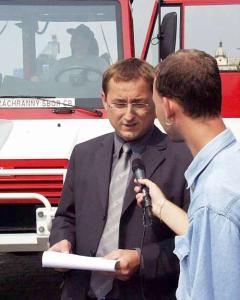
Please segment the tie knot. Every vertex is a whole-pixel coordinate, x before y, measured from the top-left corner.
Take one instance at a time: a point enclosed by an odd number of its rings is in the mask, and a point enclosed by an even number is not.
[[[129,143],[124,143],[122,147],[122,148],[123,153],[126,153],[127,154],[131,152],[131,148]]]

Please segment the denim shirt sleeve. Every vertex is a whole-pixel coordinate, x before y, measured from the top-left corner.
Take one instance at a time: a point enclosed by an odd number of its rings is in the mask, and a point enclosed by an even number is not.
[[[177,300],[235,300],[240,299],[240,246],[239,230],[240,226],[239,221],[233,218],[229,215],[222,214],[209,207],[203,207],[196,211],[190,223],[188,233],[184,236],[176,237],[176,244],[174,253],[177,255],[180,261],[180,276],[177,294]]]

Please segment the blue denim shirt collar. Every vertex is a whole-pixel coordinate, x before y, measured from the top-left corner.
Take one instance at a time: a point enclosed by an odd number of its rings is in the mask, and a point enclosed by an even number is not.
[[[185,173],[185,177],[187,181],[188,185],[187,188],[194,186],[195,182],[195,181],[199,175],[207,166],[216,155],[226,147],[227,147],[236,141],[235,137],[230,129],[225,129],[224,131],[219,134],[212,140],[201,149],[195,157]]]

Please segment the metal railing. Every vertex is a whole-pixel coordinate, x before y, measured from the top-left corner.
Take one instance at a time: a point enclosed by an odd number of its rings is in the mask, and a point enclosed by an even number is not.
[[[36,209],[36,233],[6,233],[0,234],[0,252],[6,252],[29,251],[45,251],[48,247],[48,240],[50,232],[53,219],[56,211],[56,207],[52,207],[48,199],[42,195],[38,193],[0,193],[0,199],[7,199],[11,200],[18,199],[36,199],[40,201],[44,206]],[[63,182],[64,182],[67,170],[68,169],[0,169],[0,176],[6,176],[29,175],[29,176],[36,175],[63,175]]]
[[[64,182],[67,170],[68,169],[0,169],[0,176],[4,176],[25,175],[63,175],[63,182]]]

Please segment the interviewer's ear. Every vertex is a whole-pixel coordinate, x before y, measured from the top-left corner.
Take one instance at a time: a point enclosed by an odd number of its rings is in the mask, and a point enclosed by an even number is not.
[[[166,119],[172,118],[172,116],[173,116],[175,112],[174,107],[174,103],[171,98],[167,97],[164,96],[163,99],[163,106]]]
[[[107,99],[105,98],[107,98],[104,92],[102,90],[101,96],[102,102],[105,109],[106,111],[108,106],[107,103]]]

